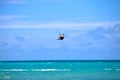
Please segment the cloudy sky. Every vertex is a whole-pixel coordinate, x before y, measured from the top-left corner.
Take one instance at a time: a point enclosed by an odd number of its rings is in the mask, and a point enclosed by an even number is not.
[[[0,0],[0,60],[120,60],[120,0]],[[57,40],[58,35],[57,28],[58,28],[60,32],[65,34],[65,38],[62,42]]]

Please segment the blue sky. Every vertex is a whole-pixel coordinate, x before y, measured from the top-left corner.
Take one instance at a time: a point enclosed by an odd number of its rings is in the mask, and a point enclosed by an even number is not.
[[[120,60],[120,6],[120,0],[0,0],[0,60],[110,60]],[[65,38],[62,42],[57,40],[58,35],[57,28],[59,28],[60,32],[65,34]]]

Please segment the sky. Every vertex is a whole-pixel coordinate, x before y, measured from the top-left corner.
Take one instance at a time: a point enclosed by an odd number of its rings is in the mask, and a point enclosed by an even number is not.
[[[120,60],[120,0],[0,0],[0,61],[9,60]],[[60,33],[64,33],[65,35],[65,39],[61,41],[57,41],[58,34],[59,36],[57,29],[59,29]]]

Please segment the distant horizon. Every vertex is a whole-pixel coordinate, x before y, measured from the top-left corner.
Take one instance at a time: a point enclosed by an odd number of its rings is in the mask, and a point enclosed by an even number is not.
[[[103,62],[101,61],[108,62],[120,62],[120,60],[115,59],[117,60],[114,59],[112,60],[105,59],[107,60],[103,59],[105,60],[102,60],[98,59],[100,60],[86,60],[88,59],[84,60],[77,60],[73,59],[75,60],[0,60],[0,62]]]

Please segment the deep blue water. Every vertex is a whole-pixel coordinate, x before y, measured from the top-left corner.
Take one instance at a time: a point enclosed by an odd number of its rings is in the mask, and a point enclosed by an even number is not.
[[[6,61],[1,61],[0,64],[0,80],[120,80],[120,61],[13,61],[15,62],[10,61],[4,62]]]

